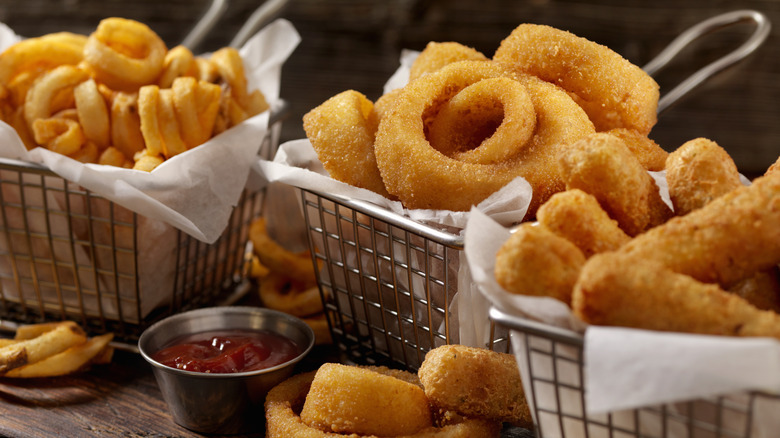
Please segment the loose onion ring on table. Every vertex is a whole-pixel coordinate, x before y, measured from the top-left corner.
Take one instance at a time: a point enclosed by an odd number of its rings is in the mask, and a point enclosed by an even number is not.
[[[615,128],[631,128],[644,135],[648,134],[657,121],[657,106],[659,95],[659,85],[644,71],[607,47],[565,31],[548,26],[533,24],[521,24],[503,40],[493,56],[493,60],[502,63],[519,72],[533,75],[560,86],[574,95],[578,103],[585,109],[598,131],[606,131]]]
[[[346,435],[337,433],[327,432],[309,426],[300,418],[300,412],[304,404],[317,371],[294,375],[270,390],[265,400],[266,428],[266,438],[286,438],[290,437],[303,438],[337,438],[341,437],[360,438],[376,438],[372,436],[362,436],[355,434]],[[447,423],[422,430],[414,434],[399,438],[466,438],[499,437],[500,423],[479,419],[472,419],[454,418],[452,423]],[[411,373],[380,367],[365,367],[373,371],[405,380],[409,382],[417,380],[417,376]]]
[[[477,204],[515,178],[521,176],[528,180],[534,191],[529,216],[533,215],[538,205],[554,193],[562,190],[564,186],[558,174],[555,156],[558,150],[593,132],[594,128],[584,111],[563,90],[532,76],[513,74],[500,64],[489,61],[458,61],[411,82],[395,96],[392,107],[380,122],[374,147],[378,167],[389,193],[396,196],[408,208],[423,208],[465,211]],[[515,138],[503,138],[496,142],[519,152],[503,162],[489,164],[471,163],[457,160],[436,149],[427,139],[426,131],[441,108],[461,90],[482,80],[503,77],[514,79],[523,85],[533,107],[536,120],[534,135],[525,144],[515,145]],[[515,113],[505,114],[502,123],[520,123]],[[496,133],[515,131],[498,127]],[[516,96],[507,98],[522,99]]]
[[[85,66],[99,82],[104,83],[113,89],[123,91],[136,91],[140,86],[155,83],[163,69],[167,48],[165,44],[157,34],[146,25],[137,21],[116,17],[112,17],[101,20],[96,29],[88,38],[84,48],[84,62]]]

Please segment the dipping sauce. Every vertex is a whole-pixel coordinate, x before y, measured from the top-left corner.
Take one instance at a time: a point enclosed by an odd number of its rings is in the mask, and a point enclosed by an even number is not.
[[[184,336],[173,341],[152,356],[154,360],[169,367],[188,371],[210,373],[235,373],[265,369],[284,363],[297,357],[303,351],[295,342],[279,334],[265,330],[256,331],[250,330],[227,330],[200,333]]]

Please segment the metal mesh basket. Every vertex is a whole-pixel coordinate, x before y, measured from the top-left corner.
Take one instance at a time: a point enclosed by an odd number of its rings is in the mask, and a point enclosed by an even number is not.
[[[452,299],[457,288],[459,262],[463,252],[463,238],[451,230],[439,229],[410,220],[368,203],[305,190],[300,190],[308,237],[314,261],[318,266],[318,280],[333,339],[347,361],[366,364],[380,364],[418,369],[427,351],[439,345],[458,343],[457,319],[452,310]],[[492,333],[489,348],[508,350],[507,338]]]
[[[512,345],[520,362],[526,398],[532,406],[537,436],[541,438],[554,437],[564,438],[571,437],[702,438],[747,438],[767,435],[756,432],[755,415],[760,404],[771,404],[776,410],[780,397],[756,391],[667,404],[600,415],[587,415],[584,393],[584,372],[583,337],[579,334],[505,313],[493,308],[489,311],[491,319],[499,325],[512,330]]]
[[[249,225],[262,211],[264,190],[245,190],[222,235],[214,244],[206,244],[165,224],[150,220],[64,179],[42,166],[3,158],[0,162],[0,317],[5,325],[67,319],[78,321],[92,333],[112,331],[120,341],[135,341],[145,327],[161,318],[186,309],[232,301],[246,292],[248,281],[245,271]],[[271,157],[277,150],[282,118],[288,112],[283,101],[281,106],[273,111],[260,151],[263,158]],[[148,254],[156,254],[157,259],[148,260]]]

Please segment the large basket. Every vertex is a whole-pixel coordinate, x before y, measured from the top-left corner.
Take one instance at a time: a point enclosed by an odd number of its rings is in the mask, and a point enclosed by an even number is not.
[[[526,397],[532,408],[538,438],[600,437],[675,438],[749,438],[759,436],[773,436],[778,431],[756,431],[756,413],[762,403],[770,403],[776,407],[780,400],[780,396],[755,391],[659,405],[600,415],[587,415],[584,384],[584,371],[583,338],[580,334],[513,315],[491,308],[490,317],[496,324],[511,331],[512,345],[518,358]]]
[[[233,302],[248,290],[247,261],[248,229],[251,221],[262,214],[264,190],[245,190],[222,235],[212,244],[206,244],[170,226],[150,220],[64,179],[42,166],[13,160],[0,159],[0,320],[11,329],[16,324],[68,319],[78,321],[91,333],[113,332],[119,341],[134,342],[144,329],[162,317],[191,308]],[[282,119],[289,111],[282,101],[279,108],[273,110],[260,150],[263,158],[272,157],[278,146]],[[151,246],[168,248],[160,260],[150,261],[146,258],[151,252]]]

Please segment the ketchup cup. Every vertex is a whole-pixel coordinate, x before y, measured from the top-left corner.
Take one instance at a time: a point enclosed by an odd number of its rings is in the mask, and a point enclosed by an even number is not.
[[[144,331],[138,341],[139,351],[152,367],[157,382],[174,421],[185,428],[198,432],[213,434],[232,434],[258,432],[264,427],[264,414],[263,405],[267,392],[274,386],[290,376],[296,364],[307,355],[314,345],[314,334],[311,328],[300,319],[288,314],[264,308],[235,306],[203,308],[173,315],[154,324]],[[199,333],[209,332],[222,333],[233,331],[245,333],[253,331],[268,332],[287,338],[297,345],[299,353],[288,361],[263,369],[253,371],[221,373],[188,371],[165,365],[154,359],[155,354],[180,339]]]

